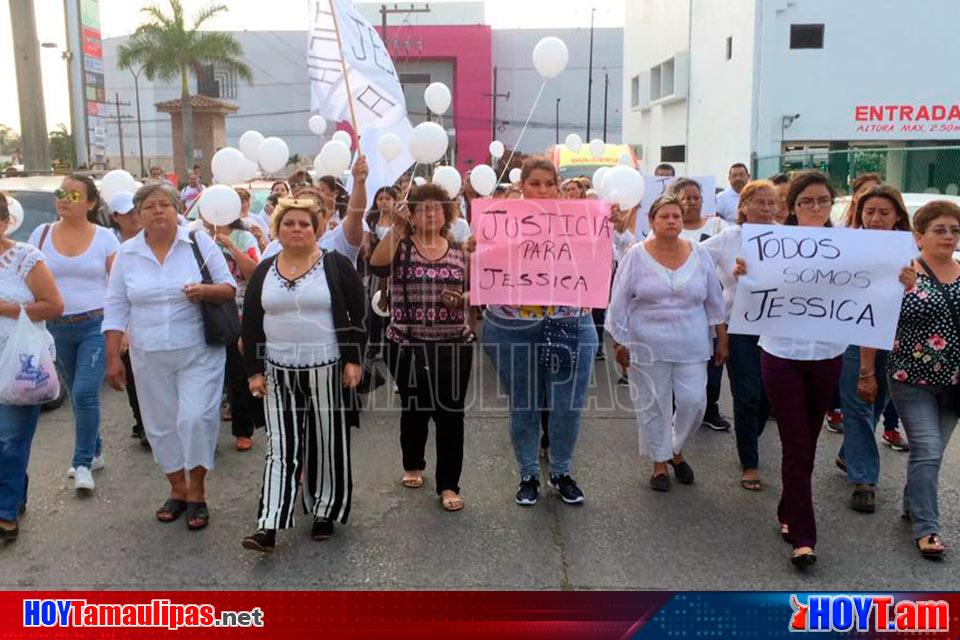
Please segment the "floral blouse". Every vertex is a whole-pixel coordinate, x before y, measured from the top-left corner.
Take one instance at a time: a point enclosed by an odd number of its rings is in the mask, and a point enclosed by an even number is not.
[[[948,303],[939,287],[925,273],[920,273],[915,286],[905,292],[901,308],[896,337],[887,362],[887,374],[896,381],[919,386],[948,386],[960,383],[960,336]],[[955,307],[960,311],[960,279],[951,284],[944,285]]]

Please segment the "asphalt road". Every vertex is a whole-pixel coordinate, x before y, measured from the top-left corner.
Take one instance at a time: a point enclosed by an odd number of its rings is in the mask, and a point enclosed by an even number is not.
[[[167,496],[167,483],[150,456],[130,436],[131,417],[124,395],[104,388],[103,431],[107,468],[95,473],[97,488],[92,498],[77,497],[66,474],[73,446],[72,414],[68,406],[43,416],[33,445],[29,507],[18,542],[0,548],[0,586],[9,588],[468,589],[861,590],[958,590],[957,553],[938,563],[923,560],[913,547],[909,526],[898,517],[907,456],[881,446],[881,476],[876,514],[860,515],[846,507],[851,488],[832,462],[842,437],[823,432],[814,482],[820,540],[817,550],[821,562],[805,574],[798,574],[788,562],[789,547],[777,535],[775,512],[779,491],[779,444],[775,423],[769,423],[760,443],[765,490],[754,494],[741,489],[733,432],[697,431],[684,452],[696,472],[697,482],[659,495],[647,487],[651,464],[638,455],[637,432],[626,388],[611,386],[612,362],[597,363],[591,409],[584,414],[574,474],[588,498],[584,506],[566,506],[549,489],[536,506],[522,509],[512,501],[518,479],[508,432],[505,405],[487,358],[476,358],[473,385],[475,400],[468,413],[463,488],[466,507],[461,513],[442,512],[433,489],[431,441],[428,445],[427,483],[419,491],[402,488],[398,420],[391,388],[382,386],[353,441],[355,495],[350,522],[324,543],[309,540],[309,521],[301,518],[297,528],[281,532],[277,551],[268,557],[240,548],[241,538],[255,529],[264,447],[263,432],[257,433],[253,452],[236,453],[228,424],[222,429],[217,464],[207,484],[212,525],[202,532],[188,532],[182,519],[172,524],[157,523],[152,514]],[[958,451],[951,446],[941,476],[942,529],[947,544],[958,541]],[[732,413],[725,380],[722,410]]]

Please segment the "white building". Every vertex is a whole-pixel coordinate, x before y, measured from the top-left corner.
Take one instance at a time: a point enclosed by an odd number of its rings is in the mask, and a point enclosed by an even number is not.
[[[942,147],[960,144],[960,77],[954,65],[960,58],[960,44],[955,25],[960,23],[960,3],[955,0],[633,0],[627,2],[624,36],[624,142],[642,146],[643,166],[650,171],[661,161],[669,162],[688,175],[716,174],[719,185],[725,185],[727,169],[734,162],[744,162],[761,178],[785,169],[815,166],[828,170],[841,187],[856,173],[876,169],[905,191],[953,190],[960,181],[960,151]]]

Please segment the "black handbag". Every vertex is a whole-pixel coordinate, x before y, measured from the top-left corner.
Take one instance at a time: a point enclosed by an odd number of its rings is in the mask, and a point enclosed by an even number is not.
[[[239,312],[235,299],[231,298],[224,302],[200,301],[206,345],[219,346],[237,344],[241,334],[241,324]],[[191,231],[189,235],[192,242],[192,249],[201,272],[202,284],[213,284],[212,278],[199,249],[196,239],[196,231]]]
[[[960,332],[960,313],[951,297],[947,288],[939,279],[923,258],[917,258],[917,261],[924,270],[932,282],[940,291],[948,307],[951,318],[956,326],[959,334]],[[960,385],[954,385],[949,388],[951,406],[958,415],[960,415]]]

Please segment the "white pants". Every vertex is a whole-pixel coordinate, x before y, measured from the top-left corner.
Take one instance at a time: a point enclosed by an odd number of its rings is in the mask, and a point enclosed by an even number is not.
[[[655,462],[665,462],[680,453],[687,439],[696,427],[701,424],[706,407],[707,363],[684,363],[654,362],[643,364],[631,364],[628,373],[632,398],[636,412],[639,430],[640,454],[648,456]]]
[[[165,474],[201,467],[210,470],[214,468],[214,457],[220,426],[220,406],[223,389],[226,357],[225,348],[200,345],[192,348],[162,351],[142,351],[131,347],[130,354],[146,436],[151,445],[154,458]]]

